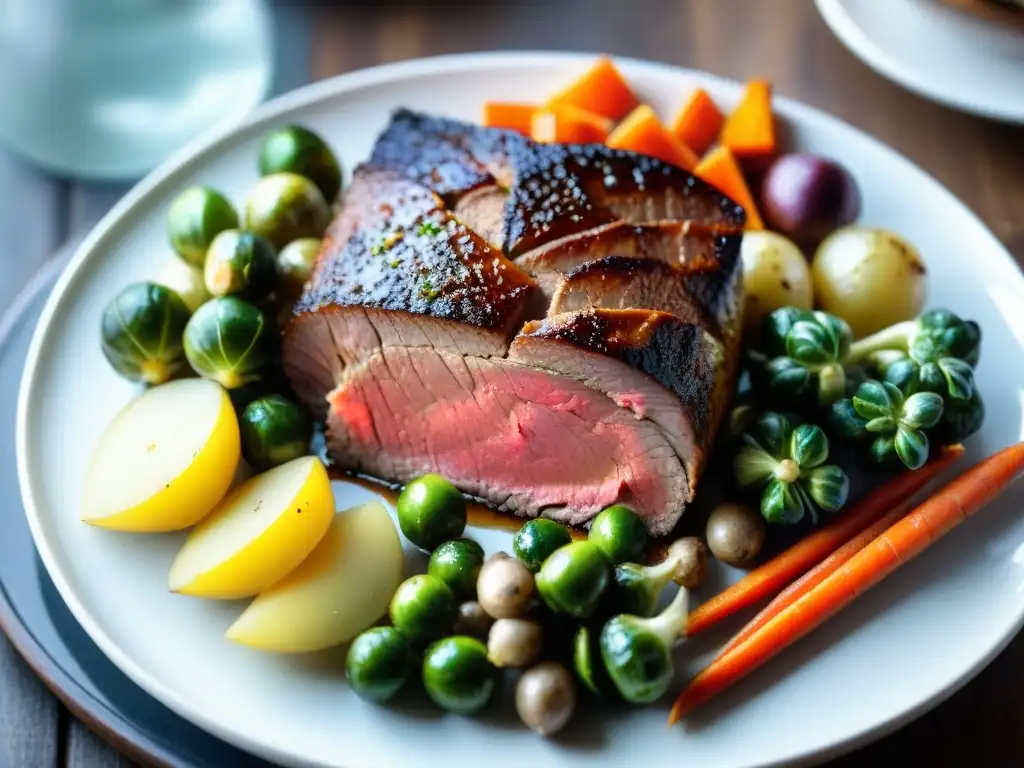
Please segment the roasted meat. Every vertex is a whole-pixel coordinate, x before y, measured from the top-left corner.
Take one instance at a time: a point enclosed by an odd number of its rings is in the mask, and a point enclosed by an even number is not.
[[[464,491],[514,513],[582,524],[611,503],[632,505],[655,536],[669,531],[693,497],[722,414],[734,385],[742,292],[738,254],[744,216],[741,208],[694,176],[657,160],[600,146],[538,144],[516,134],[400,110],[380,136],[369,161],[355,171],[340,212],[327,235],[314,273],[285,331],[284,368],[296,392],[326,421],[329,453],[342,467],[402,483],[424,472],[440,472]]]

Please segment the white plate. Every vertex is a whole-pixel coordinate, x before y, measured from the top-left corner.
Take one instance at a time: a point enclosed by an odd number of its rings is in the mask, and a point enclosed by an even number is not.
[[[349,170],[366,155],[392,109],[402,105],[474,120],[484,98],[535,100],[586,67],[592,56],[502,52],[410,61],[355,73],[305,88],[264,106],[241,128],[196,144],[140,184],[98,226],[75,256],[46,306],[32,345],[21,391],[17,440],[21,489],[37,547],[60,592],[89,635],[129,677],[171,709],[234,744],[289,765],[369,767],[384,766],[580,766],[635,763],[639,749],[648,768],[685,765],[760,766],[820,758],[879,736],[944,698],[988,662],[1014,635],[1024,619],[1024,521],[1019,514],[1020,490],[1009,493],[758,674],[712,704],[693,726],[668,730],[663,706],[597,717],[556,743],[535,738],[500,715],[474,720],[422,711],[400,713],[358,701],[341,680],[338,654],[292,659],[261,655],[222,640],[222,632],[243,607],[168,595],[165,578],[182,536],[134,536],[103,531],[78,523],[79,494],[89,449],[106,424],[135,391],[108,368],[98,348],[98,322],[104,304],[124,283],[153,276],[169,254],[162,219],[171,198],[188,182],[212,183],[238,201],[255,179],[255,147],[264,130],[287,120],[308,124],[331,139]],[[990,410],[984,430],[969,442],[973,460],[1021,438],[1024,383],[1024,278],[1000,244],[964,206],[930,177],[877,141],[811,108],[778,97],[777,109],[799,147],[844,159],[864,191],[863,221],[901,231],[920,247],[930,267],[933,305],[944,304],[979,320],[985,332],[978,378]],[[705,74],[624,59],[622,68],[640,94],[667,116],[698,83],[727,107],[738,98],[740,86]],[[681,652],[682,674],[693,673],[713,649],[708,637]],[[339,505],[354,503],[368,492],[340,482],[336,487]],[[479,531],[485,547],[509,547],[508,533]]]
[[[1003,121],[1024,123],[1024,31],[987,22],[930,0],[816,0],[819,11],[835,35],[859,58],[883,76],[929,99],[959,110]]]

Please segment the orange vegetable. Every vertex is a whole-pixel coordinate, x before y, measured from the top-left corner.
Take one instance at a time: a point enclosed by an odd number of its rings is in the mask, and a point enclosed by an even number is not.
[[[724,120],[724,116],[704,89],[696,88],[677,116],[672,126],[672,131],[681,142],[700,155],[704,154],[719,136]]]
[[[545,106],[556,106],[567,105],[583,109],[603,116],[614,121],[619,120],[637,106],[639,102],[622,75],[609,57],[600,57],[590,69],[563,89],[552,96]]]
[[[694,170],[695,174],[719,190],[745,209],[746,215],[746,229],[763,229],[764,225],[742,172],[734,156],[727,146],[719,146],[703,157]]]
[[[753,80],[748,83],[743,98],[726,120],[721,130],[720,139],[721,144],[727,147],[738,157],[742,159],[774,155],[776,151],[776,136],[773,113],[771,106],[771,86],[767,81]]]
[[[697,706],[738,681],[821,624],[901,565],[910,560],[981,508],[1019,475],[1024,466],[1024,441],[1000,451],[979,463],[951,482],[905,517],[892,525],[812,589],[783,610],[726,654],[717,658],[693,679],[676,700],[669,717],[669,723],[673,724]]]
[[[906,471],[874,489],[834,520],[801,540],[781,554],[747,574],[740,580],[698,607],[689,616],[687,634],[691,635],[708,628],[775,593],[825,559],[839,547],[879,519],[890,509],[913,496],[931,480],[955,461],[964,452],[961,444],[942,449],[941,453],[916,471]]]
[[[650,106],[645,104],[637,107],[613,130],[605,143],[612,148],[626,150],[654,157],[691,172],[699,161],[695,154],[667,129]]]
[[[530,135],[531,129],[531,120],[534,113],[539,109],[538,105],[518,103],[489,101],[484,104],[482,122],[484,126],[516,131],[526,135]]]
[[[600,115],[577,108],[565,105],[541,108],[532,115],[531,121],[530,134],[533,139],[540,142],[575,143],[604,143],[613,127],[612,121]]]

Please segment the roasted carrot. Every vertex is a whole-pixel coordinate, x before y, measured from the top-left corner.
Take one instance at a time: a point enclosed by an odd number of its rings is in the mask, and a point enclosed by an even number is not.
[[[737,160],[729,148],[725,146],[719,146],[704,156],[695,167],[694,173],[705,181],[715,187],[745,209],[746,215],[746,229],[763,229],[764,225]]]
[[[728,653],[716,659],[693,679],[676,700],[669,717],[669,723],[673,724],[697,706],[738,681],[790,645],[809,633],[900,566],[913,558],[980,509],[1019,475],[1024,466],[1024,441],[1002,450],[982,461],[948,484],[909,514],[892,525],[812,589],[776,615]]]
[[[541,142],[574,143],[604,143],[612,128],[612,121],[598,114],[570,106],[564,105],[542,108],[536,111],[531,118],[530,136],[535,140]]]
[[[695,153],[702,156],[719,136],[724,120],[724,116],[706,91],[698,87],[691,94],[688,100],[678,114],[672,126],[672,131],[678,139]]]
[[[943,448],[940,454],[916,471],[906,471],[873,490],[831,522],[806,537],[776,557],[752,571],[733,585],[696,608],[689,616],[687,635],[693,635],[774,594],[829,556],[832,552],[884,515],[895,506],[914,495],[932,479],[956,460],[964,451],[961,445]]]
[[[739,158],[763,157],[776,154],[776,136],[773,113],[771,106],[771,84],[762,80],[752,80],[747,85],[744,95],[738,105],[727,117],[721,130],[720,139],[721,144],[727,147]]]
[[[489,101],[484,103],[482,121],[484,126],[516,131],[528,136],[531,131],[531,120],[534,113],[539,109],[539,105],[519,103]]]
[[[689,171],[694,169],[698,161],[697,156],[667,129],[649,105],[644,104],[637,107],[612,131],[606,142],[607,146],[616,149],[626,150],[654,157]]]
[[[557,92],[546,102],[545,106],[567,105],[583,109],[603,116],[616,122],[630,112],[639,103],[625,79],[609,57],[605,56],[598,59],[593,66],[563,89]]]

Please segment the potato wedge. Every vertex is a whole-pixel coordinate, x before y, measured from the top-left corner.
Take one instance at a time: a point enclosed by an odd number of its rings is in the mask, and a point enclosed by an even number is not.
[[[181,594],[214,599],[237,599],[254,596],[286,576],[312,552],[327,531],[335,512],[335,503],[329,477],[321,460],[315,456],[303,456],[252,477],[233,490],[190,534],[172,565],[169,577],[169,589]]]
[[[283,580],[258,596],[225,634],[232,641],[264,651],[282,653],[300,653],[320,650],[347,642],[372,625],[386,613],[391,599],[402,580],[403,568],[402,545],[395,525],[387,511],[379,502],[372,502],[337,514],[323,540],[304,562]]]
[[[216,383],[205,379],[180,379],[149,389],[122,409],[106,429],[95,446],[85,477],[81,520],[95,526],[127,532],[165,532],[189,528],[210,512],[229,490],[240,460],[239,425],[228,394]]]

